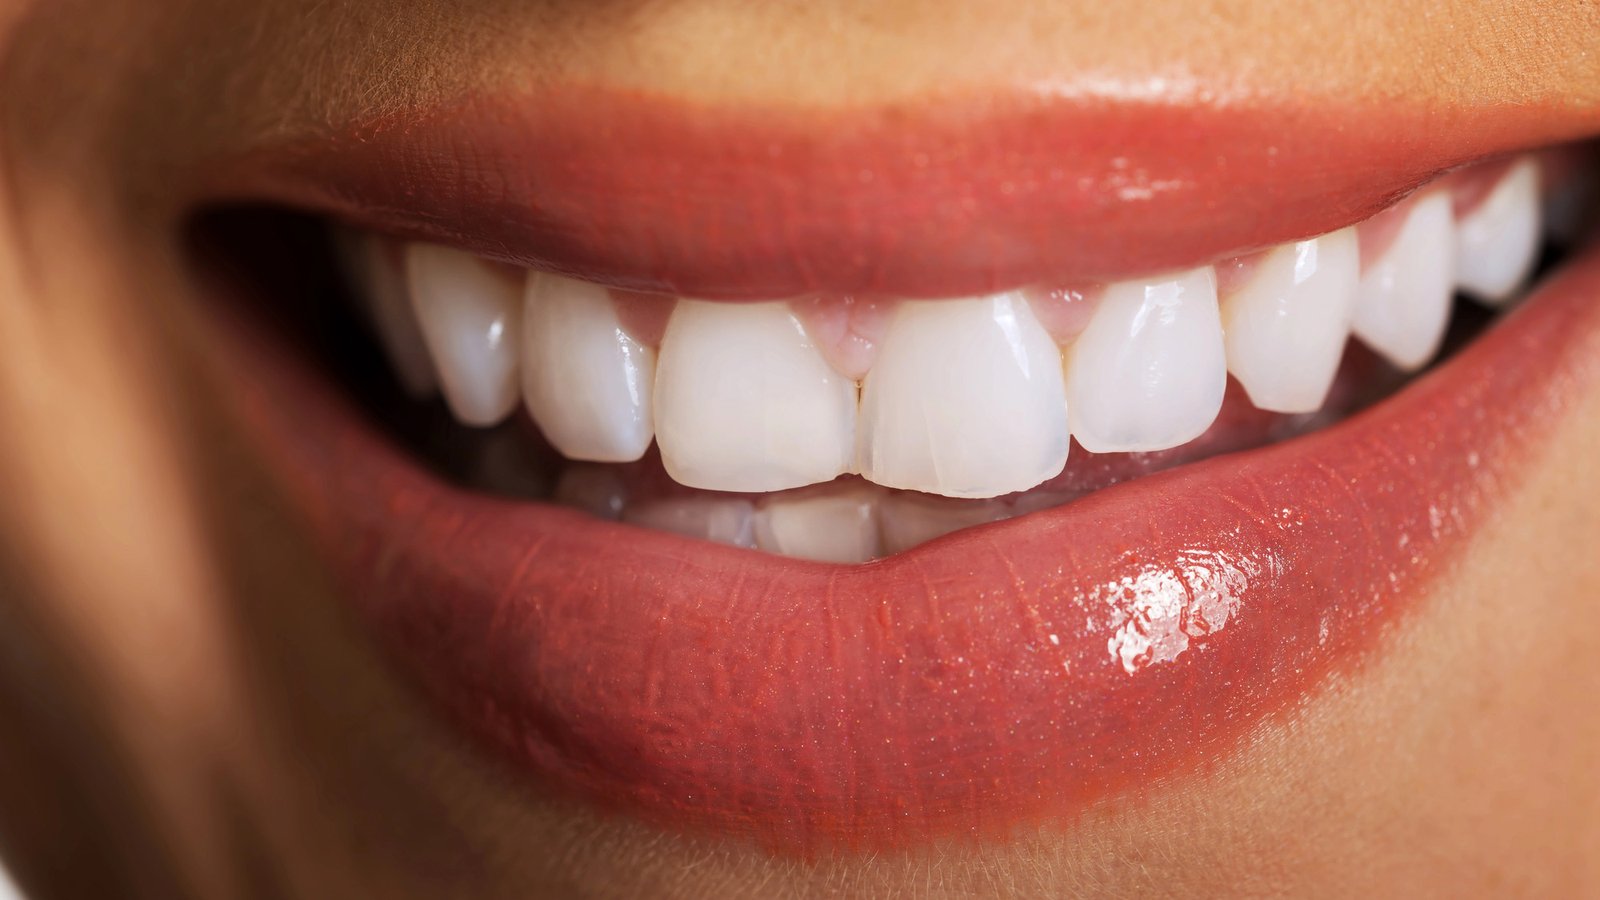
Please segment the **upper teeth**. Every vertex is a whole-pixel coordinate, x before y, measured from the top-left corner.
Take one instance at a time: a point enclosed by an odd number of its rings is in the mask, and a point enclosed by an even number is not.
[[[1535,260],[1540,241],[1539,168],[1534,160],[1525,158],[1514,164],[1477,208],[1456,222],[1456,282],[1463,291],[1492,305],[1508,300],[1526,278]]]
[[[754,492],[775,491],[833,479],[850,469],[855,438],[857,386],[830,368],[786,303],[720,303],[684,300],[675,308],[663,337],[655,389],[657,440],[667,472],[679,483],[705,489]]]
[[[1353,325],[1356,336],[1404,370],[1419,368],[1435,354],[1443,338],[1448,322],[1454,274],[1454,239],[1450,197],[1441,191],[1419,199],[1411,206],[1391,246],[1379,258],[1368,264],[1358,288]]]
[[[1311,412],[1320,407],[1333,381],[1349,336],[1360,274],[1358,242],[1354,227],[1321,237],[1280,246],[1263,258],[1254,277],[1230,297],[1223,311],[1229,368],[1258,408],[1285,413]]]
[[[498,423],[515,409],[519,395],[517,381],[519,326],[522,308],[520,283],[494,265],[451,249],[418,243],[407,248],[405,262],[412,303],[427,346],[437,368],[446,399],[457,418],[469,425],[486,426]]]
[[[1162,278],[1115,284],[1109,287],[1088,325],[1071,348],[1068,369],[1070,381],[1069,405],[1074,437],[1090,452],[1152,451],[1176,446],[1199,436],[1211,425],[1221,408],[1226,382],[1224,339],[1219,319],[1216,277],[1210,266]]]
[[[517,277],[509,268],[442,247],[415,243],[399,254],[374,241],[363,242],[354,260],[386,347],[407,388],[421,394],[437,384],[457,418],[470,425],[493,425],[512,413],[519,396],[555,448],[571,459],[608,462],[637,460],[655,440],[671,477],[694,488],[745,492],[777,492],[855,472],[880,485],[954,497],[990,497],[1028,489],[1061,472],[1072,437],[1089,452],[1159,450],[1185,443],[1207,430],[1217,415],[1230,371],[1258,407],[1279,412],[1310,412],[1323,404],[1351,333],[1402,368],[1416,368],[1433,356],[1442,340],[1454,287],[1495,303],[1508,298],[1527,275],[1539,243],[1538,166],[1524,160],[1509,168],[1480,205],[1457,220],[1449,191],[1435,188],[1408,202],[1393,242],[1374,259],[1361,260],[1355,227],[1281,246],[1261,255],[1244,283],[1219,286],[1212,266],[1111,284],[1099,291],[1091,313],[1065,317],[1039,294],[1015,291],[958,300],[885,302],[859,307],[871,328],[853,328],[850,315],[819,315],[816,302],[720,303],[678,299],[657,347],[628,331],[605,288],[546,273]],[[776,517],[757,523],[771,541],[798,541]],[[720,510],[719,527],[746,529],[744,506]],[[841,529],[855,521],[854,506],[834,501]],[[413,319],[397,300],[408,286]]]
[[[857,458],[862,476],[881,485],[960,497],[988,497],[1027,489],[1061,473],[1070,447],[1061,354],[1019,293],[1007,293],[979,299],[905,303],[898,309],[863,385]]]
[[[654,426],[653,397],[656,372],[656,351],[625,333],[604,288],[593,284],[542,274],[529,277],[523,316],[521,375],[524,400],[555,448],[569,458],[606,462],[625,462],[639,459],[651,444]]]

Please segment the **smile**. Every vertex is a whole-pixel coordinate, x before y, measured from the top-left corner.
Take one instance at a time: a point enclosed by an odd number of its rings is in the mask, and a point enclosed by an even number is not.
[[[695,117],[661,102],[589,96],[548,102],[536,139],[487,103],[362,127],[351,135],[239,162],[228,199],[311,211],[342,284],[322,297],[382,352],[355,366],[313,351],[315,333],[277,322],[281,296],[228,280],[221,300],[241,411],[382,645],[444,711],[541,790],[665,824],[754,836],[776,849],[890,848],[947,836],[993,837],[1196,765],[1380,645],[1386,630],[1451,565],[1539,447],[1600,328],[1600,260],[1575,239],[1598,173],[1587,147],[1525,143],[1513,114],[1396,144],[1382,120],[1293,129],[1274,116],[1144,106],[983,109],[981,117],[873,117],[831,139],[767,116]]]

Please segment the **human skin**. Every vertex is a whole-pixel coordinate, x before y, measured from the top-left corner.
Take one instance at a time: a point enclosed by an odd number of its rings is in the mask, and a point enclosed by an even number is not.
[[[410,104],[550,82],[640,87],[699,102],[804,109],[861,108],[1026,81],[1061,91],[1176,91],[1209,98],[1293,97],[1421,104],[1453,117],[1508,104],[1542,104],[1571,133],[1595,132],[1600,119],[1600,11],[1578,2],[1507,13],[1504,4],[1320,3],[1032,3],[855,4],[360,2],[0,1],[0,562],[0,854],[33,896],[763,896],[902,895],[1586,896],[1600,891],[1600,563],[1600,476],[1591,464],[1600,433],[1600,347],[1562,382],[1556,421],[1486,525],[1375,651],[1245,737],[1230,753],[999,842],[948,841],[889,854],[786,856],[731,836],[673,832],[544,798],[448,727],[388,665],[356,623],[208,371],[226,365],[178,236],[208,161]]]

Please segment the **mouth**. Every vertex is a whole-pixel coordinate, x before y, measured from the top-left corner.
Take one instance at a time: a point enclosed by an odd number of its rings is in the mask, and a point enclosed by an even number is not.
[[[216,280],[239,411],[381,645],[442,710],[542,792],[662,823],[755,839],[779,851],[894,848],[948,836],[995,838],[1217,757],[1255,725],[1366,657],[1448,569],[1539,447],[1600,327],[1600,261],[1580,236],[1600,175],[1588,145],[1528,146],[1519,113],[1395,142],[1383,120],[1285,126],[1284,114],[1144,107],[983,110],[986,140],[954,139],[975,113],[866,116],[840,140],[775,119],[583,93],[540,108],[538,135],[484,103],[378,124],[238,162],[226,197],[258,205],[197,217],[198,252]]]

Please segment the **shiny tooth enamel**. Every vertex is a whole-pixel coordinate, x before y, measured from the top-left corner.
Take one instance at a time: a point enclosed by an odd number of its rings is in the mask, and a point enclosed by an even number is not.
[[[1456,222],[1456,285],[1466,294],[1491,305],[1500,305],[1509,300],[1529,275],[1536,260],[1541,238],[1539,167],[1533,158],[1522,158],[1509,168],[1477,207]]]
[[[1258,408],[1285,413],[1310,412],[1320,408],[1336,375],[1349,335],[1360,275],[1358,242],[1354,227],[1320,237],[1278,246],[1262,259],[1246,284],[1223,299],[1221,308],[1228,368]]]
[[[1227,377],[1223,335],[1220,322],[1214,270],[1210,266],[1150,279],[1117,283],[1107,288],[1089,322],[1070,349],[1068,361],[1068,401],[1074,438],[1089,452],[1153,451],[1177,446],[1199,436],[1212,424],[1221,408]]]
[[[681,299],[670,317],[658,354],[655,397],[656,435],[665,469],[678,483],[703,489],[746,492],[776,491],[830,480],[850,469],[855,438],[857,385],[832,370],[786,303],[717,303]]]
[[[1414,202],[1391,245],[1377,259],[1367,263],[1361,280],[1352,330],[1364,343],[1402,369],[1414,370],[1427,363],[1440,346],[1448,323],[1455,274],[1455,239],[1451,196],[1446,191],[1436,190]]]
[[[857,463],[864,478],[881,485],[957,497],[990,497],[1033,487],[1061,472],[1070,446],[1059,352],[1019,291],[975,299],[907,302],[899,307],[885,334],[863,386]]]
[[[486,427],[500,422],[515,409],[520,395],[517,380],[519,333],[524,278],[466,253],[430,244],[411,244],[405,251],[407,282],[411,300],[450,409],[463,424]]]
[[[529,277],[523,314],[522,391],[530,413],[550,443],[568,459],[598,462],[629,462],[641,458],[649,446],[654,434],[653,395],[656,366],[656,352],[633,338],[621,326],[607,290],[603,286],[550,274],[535,274]]]
[[[345,233],[340,236],[339,245],[347,272],[358,289],[385,355],[403,390],[414,399],[428,399],[439,393],[438,377],[411,303],[401,262],[401,249],[392,243],[371,235]]]
[[[879,532],[878,503],[884,492],[867,485],[855,484],[842,487],[828,486],[818,491],[779,494],[768,499],[756,513],[754,523],[756,546],[763,551],[814,561],[837,563],[860,563],[882,555]]]
[[[1010,514],[1004,503],[997,500],[974,501],[953,499],[910,492],[895,492],[886,495],[879,503],[879,516],[882,551],[886,554],[898,553],[959,530],[1004,519]]]
[[[735,547],[755,549],[754,520],[755,509],[752,502],[735,498],[666,498],[627,508],[623,515],[623,522]]]

